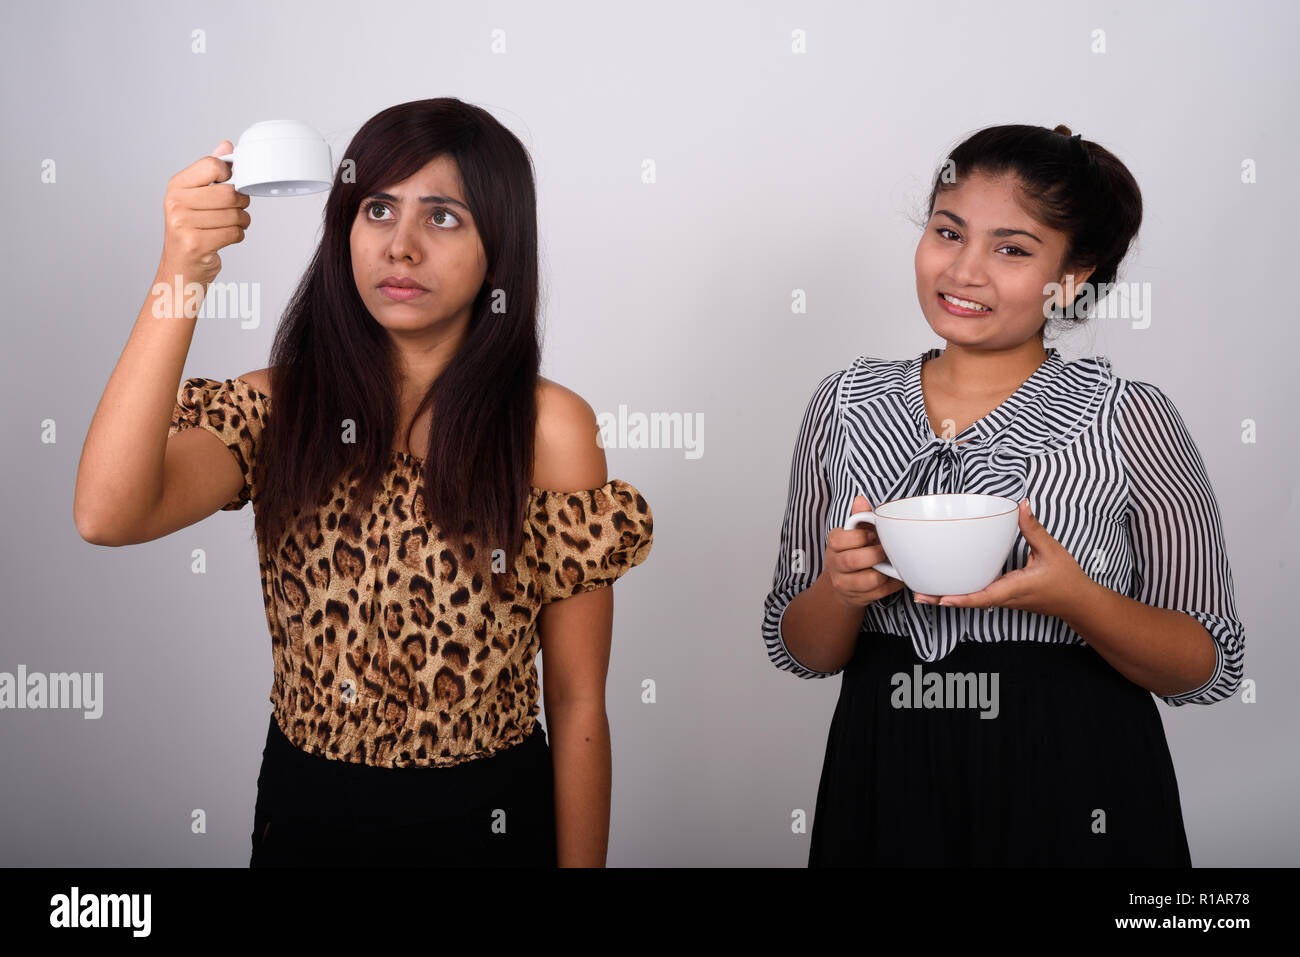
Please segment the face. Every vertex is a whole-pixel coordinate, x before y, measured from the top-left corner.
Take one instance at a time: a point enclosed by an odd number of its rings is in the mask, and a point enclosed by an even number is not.
[[[450,156],[439,156],[405,181],[389,185],[363,199],[350,232],[352,268],[358,292],[373,317],[392,334],[408,340],[424,331],[438,335],[459,334],[468,323],[471,306],[485,280],[487,256],[464,196],[457,164]],[[425,290],[398,290],[383,286],[384,279],[394,276],[415,281]]]
[[[1056,281],[1064,286],[1066,273],[1073,272],[1076,287],[1092,273],[1093,268],[1060,271],[1068,237],[1035,221],[1020,205],[1013,178],[974,174],[953,188],[936,194],[935,210],[915,251],[915,269],[918,297],[927,321],[936,334],[952,343],[986,349],[1012,349],[1034,339],[1045,320],[1045,303],[1070,301],[1061,293],[1044,292],[1045,286]],[[949,309],[940,293],[989,307],[991,311],[977,312],[959,308]]]

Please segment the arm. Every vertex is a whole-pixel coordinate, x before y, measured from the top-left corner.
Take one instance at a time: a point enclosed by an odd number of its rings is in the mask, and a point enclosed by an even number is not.
[[[558,865],[564,867],[577,866],[604,867],[608,845],[611,785],[611,742],[604,695],[612,635],[613,587],[603,587],[542,606],[540,617],[543,652],[544,705],[554,768]]]
[[[160,261],[155,279],[93,416],[83,446],[74,490],[74,522],[86,542],[110,542],[124,529],[139,527],[156,507],[162,494],[164,463],[170,419],[197,320],[197,304],[180,312],[169,312],[170,296],[163,289],[173,290],[174,274],[181,274],[182,287],[192,280],[179,269]]]
[[[1166,698],[1194,698],[1197,692],[1210,685],[1221,671],[1222,649],[1199,621],[1187,613],[1155,607],[1124,596],[1088,578],[1088,586],[1077,593],[1077,598],[1062,616],[1063,620],[1117,670],[1138,685]]]
[[[172,500],[164,500],[168,472],[167,453],[171,416],[203,296],[190,294],[191,285],[204,293],[221,268],[217,250],[242,239],[250,218],[245,209],[250,199],[222,181],[230,178],[230,167],[210,154],[187,167],[169,179],[164,199],[165,226],[163,248],[155,279],[93,417],[83,448],[74,491],[74,521],[84,540],[106,544],[140,540],[139,533],[162,506],[171,510]],[[215,478],[208,478],[196,464],[202,458],[212,461],[212,440],[185,438],[185,461],[170,471],[187,479],[200,474],[204,483],[197,500],[179,506],[180,520],[196,521],[215,495],[233,483],[232,465],[224,462]],[[169,530],[179,526],[170,519],[162,526]],[[221,141],[215,154],[229,143]]]
[[[839,602],[822,574],[828,530],[831,487],[822,465],[833,427],[837,391],[843,372],[835,372],[820,381],[805,409],[792,456],[787,501],[773,583],[765,601],[762,631],[768,656],[775,666],[803,678],[825,677],[838,673],[851,658],[863,620],[863,608],[852,609]]]
[[[781,619],[780,632],[787,652],[806,677],[830,676],[841,671],[852,657],[862,626],[865,608],[846,605],[836,596],[828,575],[821,571],[813,585],[798,593],[786,607]]]
[[[612,639],[613,587],[602,587],[543,604],[539,612],[544,707],[553,762],[558,865],[604,867],[608,844],[611,784],[611,741],[605,705],[605,690]],[[596,441],[598,426],[592,408],[576,394],[552,384],[539,399],[536,487],[560,490],[591,489],[606,483],[606,462],[603,447]]]
[[[1218,507],[1201,455],[1174,405],[1154,385],[1131,381],[1120,400],[1116,422],[1117,436],[1129,488],[1128,533],[1134,564],[1128,596],[1095,585],[1088,601],[1080,602],[1065,620],[1118,669],[1174,706],[1190,703],[1209,704],[1232,695],[1241,681],[1244,655],[1244,628],[1236,612],[1233,584]]]

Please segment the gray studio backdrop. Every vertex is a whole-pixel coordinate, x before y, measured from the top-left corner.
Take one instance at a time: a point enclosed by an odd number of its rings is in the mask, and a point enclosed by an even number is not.
[[[1105,320],[1056,344],[1066,355],[1107,354],[1117,375],[1157,383],[1178,406],[1203,454],[1221,507],[1257,701],[1160,709],[1174,758],[1194,865],[1297,865],[1297,646],[1291,612],[1298,526],[1294,428],[1296,159],[1296,7],[1286,4],[924,3],[666,3],[645,4],[242,3],[6,3],[0,8],[7,234],[0,262],[8,304],[3,369],[6,529],[2,671],[103,673],[102,717],[57,710],[0,710],[0,862],[25,865],[246,865],[272,668],[249,510],[220,514],[151,544],[112,549],[83,543],[71,518],[76,467],[90,418],[149,287],[160,252],[162,195],[169,176],[260,119],[301,118],[328,136],[337,160],[355,128],[383,107],[448,94],[486,107],[525,141],[537,166],[544,262],[545,375],[581,393],[598,412],[682,413],[705,421],[702,448],[608,449],[610,475],[635,483],[655,509],[654,553],[618,583],[608,699],[614,750],[610,865],[804,865],[810,838],[790,826],[798,808],[811,815],[839,678],[803,681],[770,665],[760,638],[798,420],[817,381],[861,354],[909,358],[936,344],[917,303],[912,261],[929,175],[948,147],[985,124],[1064,124],[1115,151],[1140,181],[1147,215],[1123,279],[1152,284],[1151,325]],[[223,379],[265,366],[276,322],[319,237],[323,195],[253,202],[247,241],[223,250],[223,280],[259,284],[259,315],[200,322],[184,373]],[[206,551],[207,574],[191,573],[192,551]],[[791,312],[793,290],[805,290],[807,314]],[[656,681],[657,703],[642,703],[643,679]]]

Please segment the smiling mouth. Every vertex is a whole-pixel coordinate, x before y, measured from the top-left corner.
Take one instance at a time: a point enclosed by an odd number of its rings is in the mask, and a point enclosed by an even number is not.
[[[970,300],[963,299],[940,292],[939,297],[943,302],[952,307],[965,311],[982,313],[994,311],[992,308],[980,303]]]

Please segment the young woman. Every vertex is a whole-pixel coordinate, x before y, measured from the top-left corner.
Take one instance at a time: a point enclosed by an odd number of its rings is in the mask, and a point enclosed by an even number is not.
[[[633,485],[607,476],[594,413],[581,397],[539,375],[536,201],[530,159],[519,140],[482,109],[446,97],[401,104],[370,118],[351,141],[328,198],[319,247],[279,326],[268,368],[232,379],[180,378],[198,307],[162,318],[147,302],[93,421],[78,476],[76,520],[86,539],[107,545],[147,541],[252,501],[274,668],[271,717],[258,787],[251,864],[603,865],[608,837],[611,748],[603,696],[611,642],[612,582],[648,556],[654,536],[651,509]],[[210,282],[221,266],[216,249],[243,238],[248,198],[234,192],[225,163],[205,156],[170,181],[160,281]],[[537,652],[545,652],[547,738],[539,722]]]
[[[1190,865],[1176,778],[1152,692],[1171,706],[1213,703],[1232,694],[1241,680],[1244,643],[1216,500],[1198,449],[1172,402],[1153,384],[1114,376],[1104,356],[1067,361],[1044,343],[1045,318],[1065,321],[1069,306],[1087,302],[1085,283],[1111,284],[1141,221],[1141,199],[1135,180],[1113,154],[1069,131],[1017,125],[983,129],[954,149],[933,182],[925,229],[915,254],[916,287],[924,319],[947,344],[908,360],[859,359],[822,380],[808,403],[796,443],[773,587],[766,598],[763,634],[773,664],[806,679],[844,673],[826,749],[811,839],[810,865]],[[839,528],[851,513],[903,497],[944,492],[990,493],[1020,501],[1019,534],[1000,578],[979,593],[960,596],[917,595],[871,566],[887,559],[872,528]],[[913,683],[947,688],[950,675],[966,675],[985,695],[979,706],[918,707]]]

